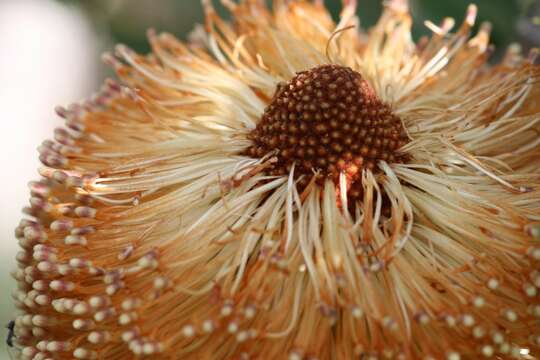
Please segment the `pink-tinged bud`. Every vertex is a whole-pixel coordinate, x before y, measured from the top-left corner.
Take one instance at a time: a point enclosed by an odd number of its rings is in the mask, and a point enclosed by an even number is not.
[[[95,322],[89,319],[74,319],[72,325],[74,329],[84,331],[92,329],[95,327]]]
[[[96,351],[91,350],[80,347],[76,348],[73,352],[73,357],[77,359],[97,359],[98,355]]]
[[[73,139],[68,131],[63,128],[57,128],[54,130],[54,134],[55,140],[62,144],[70,146],[72,146],[76,143],[74,139]]]
[[[92,296],[89,300],[89,304],[92,308],[97,309],[105,307],[110,305],[111,301],[109,297],[103,296]]]
[[[51,290],[59,292],[73,291],[75,289],[75,285],[73,282],[61,280],[53,280],[49,285]]]
[[[107,308],[103,310],[100,310],[94,313],[94,320],[97,322],[102,322],[106,320],[112,318],[110,317],[116,316],[116,310],[113,308]]]
[[[96,209],[90,207],[84,206],[80,206],[76,208],[75,209],[75,214],[80,217],[85,218],[94,218],[96,214]]]
[[[71,230],[73,227],[73,221],[66,219],[62,219],[60,220],[56,220],[51,223],[50,228],[53,231],[63,232]]]
[[[51,341],[47,343],[46,350],[50,352],[63,352],[68,351],[70,350],[72,346],[70,342],[55,341]]]
[[[93,331],[92,332],[88,334],[88,341],[93,344],[101,344],[109,342],[111,338],[111,336],[109,332],[105,331],[101,332]]]
[[[64,240],[65,245],[78,245],[85,246],[87,245],[87,241],[85,237],[84,236],[76,235],[69,235],[65,237]]]
[[[31,260],[31,256],[30,252],[23,250],[22,250],[18,252],[16,256],[16,260],[22,264],[26,264],[30,262]]]
[[[91,226],[83,226],[85,227],[74,228],[71,230],[71,234],[74,235],[82,235],[89,234],[95,232],[95,228]]]
[[[47,197],[50,194],[51,190],[49,186],[41,182],[31,181],[28,185],[32,195],[43,197]]]

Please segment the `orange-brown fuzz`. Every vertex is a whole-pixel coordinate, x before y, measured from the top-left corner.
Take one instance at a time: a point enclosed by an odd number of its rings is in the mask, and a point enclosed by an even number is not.
[[[271,102],[265,110],[261,120],[248,137],[254,142],[248,150],[248,156],[261,157],[275,151],[278,161],[267,168],[270,175],[287,175],[295,163],[295,178],[305,175],[298,183],[300,189],[305,188],[317,169],[321,179],[329,177],[337,183],[340,172],[344,172],[348,181],[348,197],[353,200],[358,198],[362,195],[361,170],[365,168],[375,171],[377,162],[383,160],[389,163],[404,162],[404,156],[397,151],[408,139],[400,119],[392,113],[390,107],[379,99],[372,88],[362,76],[348,67],[337,65],[322,65],[299,73],[285,84],[279,84]]]

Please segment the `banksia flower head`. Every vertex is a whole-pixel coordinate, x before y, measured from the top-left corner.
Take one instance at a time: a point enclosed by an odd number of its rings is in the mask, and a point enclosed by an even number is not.
[[[115,68],[120,82],[108,81],[92,100],[56,110],[67,123],[39,148],[42,180],[30,183],[31,204],[15,233],[21,245],[15,277],[20,287],[13,298],[21,311],[14,324],[21,358],[125,359],[135,357],[174,359],[435,359],[520,358],[520,349],[528,348],[533,355],[540,352],[540,140],[540,69],[535,63],[537,51],[524,58],[516,46],[510,47],[500,65],[488,65],[490,25],[484,24],[470,37],[477,9],[470,5],[463,24],[453,32],[453,20],[447,18],[439,25],[427,23],[433,35],[414,44],[410,36],[411,20],[405,0],[389,0],[378,23],[367,33],[360,29],[353,0],[345,1],[338,24],[334,23],[321,2],[275,0],[270,10],[260,1],[222,1],[233,16],[229,23],[219,17],[209,1],[203,1],[207,26],[196,29],[186,44],[167,34],[148,33],[153,53],[143,57],[122,45],[104,59]]]

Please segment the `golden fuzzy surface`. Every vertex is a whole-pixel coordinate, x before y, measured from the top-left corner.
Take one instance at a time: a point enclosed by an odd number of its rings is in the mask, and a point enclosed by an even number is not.
[[[525,57],[516,46],[510,47],[500,64],[488,65],[490,25],[484,25],[471,37],[477,7],[469,6],[463,24],[453,31],[454,20],[447,19],[438,26],[428,22],[433,36],[413,43],[407,1],[387,0],[379,22],[367,32],[359,27],[355,0],[346,0],[336,24],[320,1],[274,1],[270,10],[259,0],[222,1],[233,17],[229,23],[219,17],[209,0],[203,1],[207,21],[183,43],[167,33],[148,32],[152,52],[144,57],[121,45],[103,59],[115,69],[119,80],[109,80],[91,100],[56,110],[66,123],[39,147],[42,178],[30,184],[31,202],[15,232],[21,248],[13,275],[19,286],[13,297],[19,310],[14,329],[20,359],[319,359],[518,359],[523,347],[536,357],[540,352],[540,71],[535,50]],[[384,118],[399,119],[393,133],[405,132],[408,138],[393,149],[408,161],[389,161],[392,154],[377,153],[355,173],[358,194],[349,197],[349,175],[338,167],[329,169],[331,178],[302,185],[296,172],[308,174],[302,154],[289,157],[275,151],[271,127],[279,123],[273,104],[278,86],[327,66],[361,78],[362,98],[378,99]],[[343,133],[355,127],[334,117]],[[350,141],[362,154],[363,137]],[[312,141],[301,131],[294,142]],[[330,128],[314,141],[332,135]]]

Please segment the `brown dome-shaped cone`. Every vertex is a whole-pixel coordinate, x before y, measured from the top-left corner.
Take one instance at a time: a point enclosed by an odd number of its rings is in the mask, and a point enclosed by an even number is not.
[[[305,176],[299,181],[300,190],[306,186],[316,170],[322,179],[329,177],[337,181],[341,171],[347,176],[349,191],[348,195],[351,200],[360,199],[362,186],[360,182],[362,169],[366,168],[376,171],[378,161],[383,160],[389,163],[403,162],[406,157],[397,150],[409,141],[401,121],[377,96],[367,81],[357,72],[348,67],[337,65],[323,65],[299,73],[285,84],[279,84],[271,102],[265,110],[260,121],[250,135],[253,144],[248,150],[249,156],[260,157],[272,152],[276,152],[278,161],[267,169],[271,175],[286,175],[295,163],[295,177]]]

